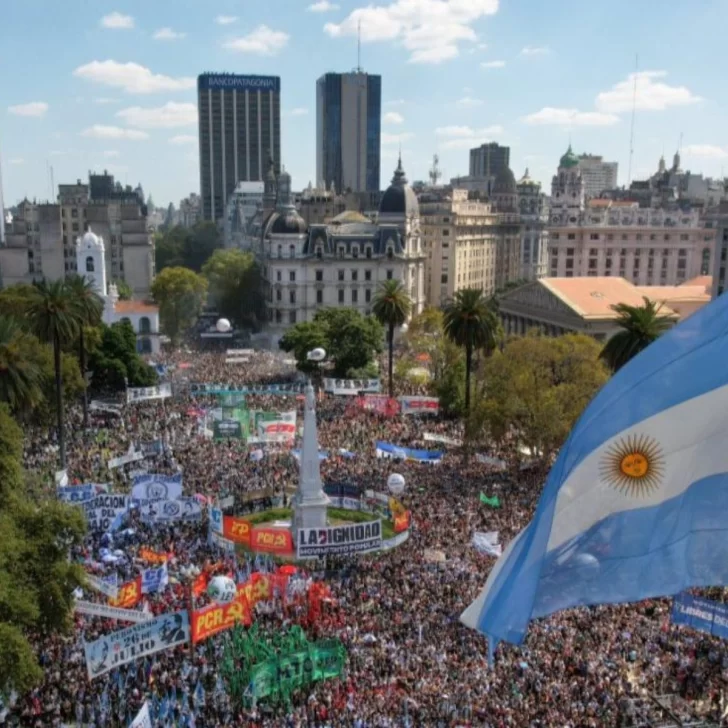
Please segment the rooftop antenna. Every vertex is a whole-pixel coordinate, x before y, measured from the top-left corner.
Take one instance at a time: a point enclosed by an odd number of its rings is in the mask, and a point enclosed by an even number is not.
[[[630,137],[629,159],[628,170],[628,176],[627,187],[629,187],[631,183],[632,166],[633,162],[634,148],[634,132],[635,126],[636,104],[637,85],[638,77],[638,54],[635,55],[635,67],[633,93],[633,99],[631,120]]]

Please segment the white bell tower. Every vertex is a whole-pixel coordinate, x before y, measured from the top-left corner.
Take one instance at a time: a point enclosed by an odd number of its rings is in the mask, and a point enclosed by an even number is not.
[[[78,275],[84,276],[93,284],[96,291],[102,298],[106,300],[107,292],[105,257],[105,251],[103,239],[93,233],[90,227],[83,237],[76,238],[77,271]]]

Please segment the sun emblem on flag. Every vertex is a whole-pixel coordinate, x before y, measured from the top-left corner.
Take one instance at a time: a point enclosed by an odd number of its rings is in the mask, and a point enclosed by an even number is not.
[[[646,496],[660,486],[664,473],[664,456],[657,441],[647,435],[631,435],[612,444],[605,453],[600,464],[600,479],[630,497]]]

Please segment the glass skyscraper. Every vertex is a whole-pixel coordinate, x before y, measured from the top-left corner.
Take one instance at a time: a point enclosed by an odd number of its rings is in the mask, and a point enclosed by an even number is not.
[[[349,189],[356,192],[380,190],[381,126],[381,76],[358,72],[344,74],[327,73],[317,81],[317,183],[329,188],[333,183],[338,193]]]
[[[273,158],[276,174],[280,173],[280,77],[246,76],[231,74],[203,74],[198,77],[198,104],[200,171],[200,185],[203,219],[217,221],[224,218],[228,199],[240,181],[264,181],[269,157]]]

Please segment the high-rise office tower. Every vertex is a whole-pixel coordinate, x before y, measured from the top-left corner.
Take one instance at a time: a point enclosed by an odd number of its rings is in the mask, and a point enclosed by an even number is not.
[[[495,177],[504,170],[509,168],[510,164],[510,147],[502,146],[495,142],[481,144],[481,146],[470,150],[470,176],[480,178]]]
[[[269,157],[273,159],[276,173],[280,172],[280,78],[271,76],[251,76],[206,73],[198,76],[198,104],[200,171],[200,184],[203,220],[223,220],[228,199],[239,181],[263,181],[267,170]]]
[[[328,190],[333,183],[338,193],[350,189],[355,192],[380,191],[381,99],[381,76],[368,74],[359,70],[347,74],[328,73],[317,80],[317,183],[325,185]]]

